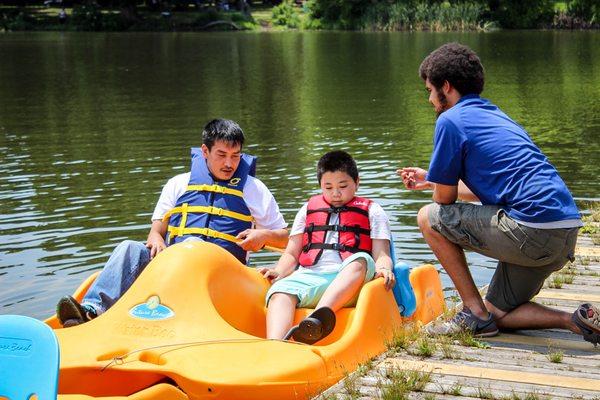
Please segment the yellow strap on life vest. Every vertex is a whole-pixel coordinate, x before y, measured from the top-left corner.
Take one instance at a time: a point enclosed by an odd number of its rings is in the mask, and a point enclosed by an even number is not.
[[[205,191],[232,195],[244,198],[243,197],[243,192],[239,190],[229,188],[215,184],[213,185],[201,184],[203,185],[188,185],[185,191]]]
[[[235,236],[213,230],[209,228],[185,228],[181,231],[180,227],[172,226],[168,226],[169,237],[170,241],[171,239],[177,236],[181,236],[190,234],[201,235],[225,240],[236,243],[240,241]]]
[[[239,213],[221,208],[210,206],[188,206],[186,202],[182,206],[174,208],[167,212],[163,218],[163,222],[165,222],[169,219],[172,214],[182,213],[182,222],[186,218],[187,220],[187,213],[206,213],[220,216],[224,216],[235,219],[247,222],[252,222],[254,218],[250,215]],[[186,212],[184,215],[184,206],[186,208]]]

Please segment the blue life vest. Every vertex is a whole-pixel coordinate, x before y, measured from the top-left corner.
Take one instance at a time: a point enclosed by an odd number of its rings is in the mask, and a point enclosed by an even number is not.
[[[191,236],[195,236],[218,245],[229,251],[241,262],[245,264],[247,259],[247,252],[237,245],[236,235],[243,231],[252,227],[253,219],[243,197],[243,189],[249,175],[254,177],[256,166],[256,157],[243,153],[239,165],[230,181],[219,181],[214,179],[208,168],[200,148],[192,148],[191,176],[186,191],[177,199],[176,207],[168,212],[163,220],[169,219],[167,241],[168,245],[180,242]]]

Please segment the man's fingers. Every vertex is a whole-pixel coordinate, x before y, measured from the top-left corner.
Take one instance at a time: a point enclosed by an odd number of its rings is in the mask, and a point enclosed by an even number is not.
[[[249,235],[249,231],[251,231],[247,229],[239,233],[236,237],[238,239],[244,239]]]

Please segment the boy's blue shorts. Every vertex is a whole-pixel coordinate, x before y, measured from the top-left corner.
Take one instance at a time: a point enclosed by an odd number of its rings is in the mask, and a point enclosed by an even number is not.
[[[342,263],[339,271],[330,273],[321,273],[315,272],[309,269],[297,271],[286,277],[274,283],[268,291],[266,297],[266,304],[268,305],[269,300],[272,295],[277,292],[290,294],[298,297],[299,301],[297,305],[298,308],[314,308],[328,287],[345,266],[362,257],[366,262],[367,268],[363,284],[368,282],[374,278],[375,274],[375,263],[372,257],[368,253],[362,252],[358,252],[345,259]],[[351,306],[355,305],[358,297],[358,294],[345,306]]]

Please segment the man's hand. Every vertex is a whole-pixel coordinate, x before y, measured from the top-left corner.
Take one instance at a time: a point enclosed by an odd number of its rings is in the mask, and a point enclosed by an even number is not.
[[[421,168],[415,167],[404,167],[396,171],[396,174],[400,176],[406,188],[412,190],[419,190],[432,189],[432,184],[426,180],[427,171]]]
[[[159,253],[166,248],[166,244],[164,240],[161,236],[153,235],[149,235],[146,245],[147,248],[150,249],[150,258],[152,259]]]
[[[263,277],[267,279],[273,283],[274,281],[278,280],[279,276],[279,272],[277,272],[275,268],[268,268],[264,267],[258,269],[258,272],[263,275]]]
[[[393,288],[396,282],[395,276],[393,272],[393,271],[390,270],[386,268],[378,268],[376,271],[375,278],[383,277],[386,290],[389,290]]]
[[[236,243],[245,250],[254,252],[258,251],[264,247],[266,243],[267,236],[263,229],[247,229],[237,234],[236,238],[241,240],[241,242]]]

